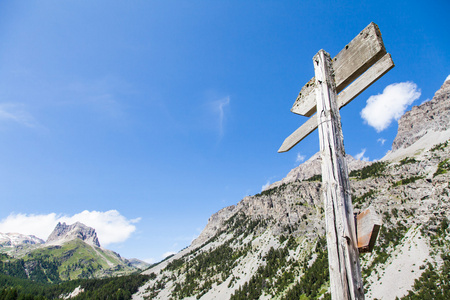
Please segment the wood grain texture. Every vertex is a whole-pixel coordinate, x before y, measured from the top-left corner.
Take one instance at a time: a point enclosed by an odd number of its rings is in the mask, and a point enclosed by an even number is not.
[[[384,46],[380,31],[377,25],[372,22],[361,32],[333,58],[332,64],[335,74],[336,88],[337,94],[341,91],[362,74],[387,53]],[[313,78],[303,87],[295,102],[291,109],[292,112],[298,114],[306,116],[310,116],[314,114],[316,110],[314,91],[310,88]]]
[[[338,105],[339,109],[348,104],[366,89],[390,70],[395,67],[390,54],[386,54],[379,60],[373,66],[354,81],[344,90],[338,95]],[[317,128],[318,122],[316,117],[312,116],[300,127],[289,136],[285,140],[278,151],[279,153],[288,151],[291,149]],[[314,101],[316,101],[314,92],[309,95],[314,95]]]
[[[322,159],[322,191],[325,210],[327,245],[328,251],[330,278],[330,287],[332,299],[364,299],[364,294],[357,245],[356,231],[351,200],[347,166],[345,156],[339,110],[337,104],[337,96],[330,55],[322,50],[313,58],[315,70],[316,85],[317,113],[321,155]]]

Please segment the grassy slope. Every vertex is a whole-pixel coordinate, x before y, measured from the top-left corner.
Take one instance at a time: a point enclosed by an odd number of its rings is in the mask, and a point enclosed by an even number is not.
[[[115,272],[119,274],[124,274],[134,272],[133,268],[128,266],[117,256],[111,252],[95,247],[89,245],[80,240],[72,240],[60,246],[55,246],[39,248],[26,255],[23,260],[32,260],[36,258],[44,258],[51,259],[60,263],[58,270],[62,280],[66,280],[82,278],[103,277],[110,275]]]

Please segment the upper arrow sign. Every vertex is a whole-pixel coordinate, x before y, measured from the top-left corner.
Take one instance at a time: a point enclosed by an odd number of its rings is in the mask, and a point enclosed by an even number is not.
[[[375,23],[371,23],[347,45],[339,53],[332,61],[336,86],[336,90],[338,94],[337,102],[339,109],[350,102],[373,83],[395,66],[390,55],[386,53],[379,28]],[[301,90],[291,110],[292,112],[307,116],[313,115],[316,111],[315,78],[313,77]],[[318,127],[318,121],[316,117],[312,117],[306,121],[303,125],[286,138],[278,152],[285,152],[289,150],[311,133]]]
[[[386,54],[386,50],[383,43],[380,30],[376,24],[372,22],[361,32],[333,58],[333,68],[335,73],[336,93],[340,92]],[[306,116],[310,116],[314,114],[316,110],[316,102],[314,89],[315,87],[315,78],[313,77],[301,90],[291,110],[294,113]]]
[[[343,107],[349,103],[373,83],[394,67],[394,64],[390,54],[386,54],[379,60],[373,66],[354,81],[345,89],[340,94],[339,92],[337,102],[339,109]],[[278,152],[285,152],[289,150],[301,141],[318,127],[318,119],[314,116],[307,120],[304,124],[295,131],[288,137],[284,141]]]

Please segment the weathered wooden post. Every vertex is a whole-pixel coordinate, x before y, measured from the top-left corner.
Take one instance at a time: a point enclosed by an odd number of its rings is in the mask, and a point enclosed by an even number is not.
[[[322,50],[313,58],[315,70],[317,113],[321,155],[322,159],[322,190],[324,202],[326,223],[326,233],[328,249],[330,281],[331,293],[334,299],[364,299],[363,285],[358,255],[356,234],[347,168],[339,110],[337,106],[337,97],[333,71],[329,54]]]
[[[311,118],[285,140],[278,152],[284,152],[289,150],[318,127],[322,160],[322,191],[325,210],[327,244],[329,263],[331,291],[332,299],[364,299],[364,293],[359,260],[358,241],[351,199],[347,167],[340,118],[339,109],[347,104],[374,82],[394,66],[390,55],[386,53],[377,24],[371,23],[356,37],[332,60],[326,51],[320,50],[313,58],[315,77],[308,82],[302,89],[291,110],[295,113],[310,116],[317,111],[317,117]]]

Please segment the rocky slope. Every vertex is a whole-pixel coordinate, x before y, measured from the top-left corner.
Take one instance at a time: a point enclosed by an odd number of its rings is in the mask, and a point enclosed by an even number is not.
[[[269,190],[279,186],[285,184],[297,181],[302,181],[314,178],[313,177],[321,174],[321,160],[320,153],[317,153],[305,162],[290,171],[285,178],[268,186],[265,190]],[[351,155],[347,154],[346,158],[349,171],[360,169],[370,164],[370,162],[363,161],[355,159]]]
[[[324,219],[320,193],[319,161],[314,157],[289,173],[285,179],[271,186],[260,194],[245,198],[236,205],[225,208],[211,216],[207,225],[201,234],[190,246],[174,256],[144,272],[152,278],[134,295],[134,299],[285,299],[329,299],[327,292],[329,285],[326,249],[324,237]],[[447,80],[432,100],[414,108],[399,121],[399,131],[392,150],[383,161],[367,164],[357,162],[351,169],[350,175],[354,210],[358,212],[370,206],[383,217],[383,224],[374,252],[360,255],[365,285],[366,299],[384,299],[407,298],[410,290],[419,295],[424,292],[445,299],[450,289],[449,279],[450,257],[450,231],[449,227],[450,211],[450,146],[445,134],[450,126],[447,110],[449,82]],[[420,112],[426,112],[425,122],[419,124]]]

